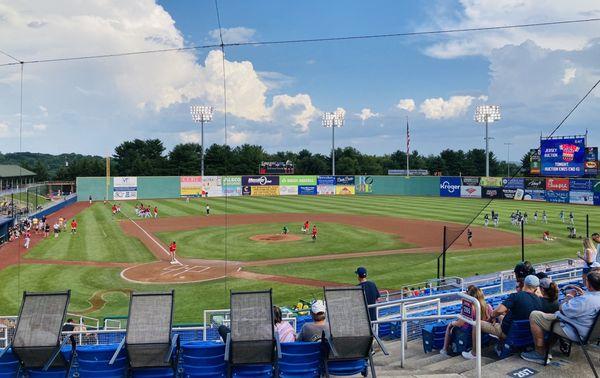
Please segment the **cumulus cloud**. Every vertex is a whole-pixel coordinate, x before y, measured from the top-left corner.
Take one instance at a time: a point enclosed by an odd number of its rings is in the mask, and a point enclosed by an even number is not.
[[[41,105],[38,107],[40,111],[44,116],[48,116],[48,110],[45,106]]]
[[[222,28],[223,43],[238,43],[251,42],[256,34],[256,30],[250,28],[242,27],[233,27],[231,28]],[[209,32],[209,36],[214,43],[220,43],[220,36],[219,29],[214,29]]]
[[[294,96],[286,95],[277,95],[273,97],[272,105],[269,107],[268,112],[271,120],[275,119],[279,122],[289,122],[296,127],[299,132],[304,133],[309,130],[309,123],[319,115],[319,111],[312,103],[310,96],[306,94],[298,94]]]
[[[188,132],[181,132],[178,134],[179,138],[179,141],[183,143],[200,143],[201,141],[201,134],[197,132],[192,132],[186,131]]]
[[[356,113],[355,115],[362,120],[363,124],[367,120],[374,117],[379,117],[380,115],[379,113],[375,113],[369,108],[363,108],[360,113]]]
[[[576,68],[566,68],[565,67],[563,76],[561,80],[564,85],[568,85],[576,76]]]
[[[230,131],[229,129],[227,135],[228,138],[228,142],[235,145],[239,145],[250,142],[249,134],[247,132],[241,131],[236,131],[235,127],[232,127]]]
[[[11,131],[8,125],[0,122],[0,138],[6,138],[11,136]]]
[[[402,110],[407,110],[405,111],[412,112],[415,108],[415,103],[413,99],[401,99],[396,106],[398,108]]]
[[[38,124],[35,124],[32,126],[33,130],[38,131],[43,131],[47,130],[47,125],[42,123]]]
[[[442,98],[431,98],[424,100],[419,109],[421,113],[423,113],[426,118],[435,120],[455,118],[464,115],[476,97],[466,95],[464,96],[451,96],[447,101]]]

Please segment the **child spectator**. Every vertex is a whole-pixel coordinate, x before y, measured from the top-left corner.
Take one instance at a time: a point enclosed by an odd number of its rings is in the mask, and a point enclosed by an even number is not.
[[[329,334],[329,326],[326,320],[326,307],[322,300],[316,300],[311,307],[311,315],[313,322],[305,323],[297,337],[297,341],[304,342],[313,342],[318,341],[322,338],[323,332],[327,338]]]
[[[276,306],[273,306],[273,316],[275,331],[277,331],[280,342],[294,342],[296,338],[295,331],[289,322],[282,320],[283,316],[280,308]]]

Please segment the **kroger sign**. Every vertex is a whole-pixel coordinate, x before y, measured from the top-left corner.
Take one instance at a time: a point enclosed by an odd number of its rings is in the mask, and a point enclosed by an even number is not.
[[[445,177],[441,176],[440,179],[440,196],[445,197],[460,197],[461,193],[461,181],[460,177]]]

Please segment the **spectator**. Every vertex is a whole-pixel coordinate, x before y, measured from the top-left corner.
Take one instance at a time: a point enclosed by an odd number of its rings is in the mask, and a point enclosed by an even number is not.
[[[558,311],[553,314],[547,314],[540,311],[535,311],[530,314],[530,321],[531,329],[535,344],[535,350],[530,352],[525,352],[521,353],[521,357],[528,361],[544,364],[546,348],[551,347],[544,342],[544,331],[551,331],[564,338],[574,341],[578,341],[587,335],[593,324],[600,308],[600,272],[596,271],[592,271],[588,275],[586,282],[587,292],[578,287],[574,290],[566,294],[565,298]]]
[[[535,294],[539,287],[539,279],[533,275],[527,275],[523,281],[523,286],[522,290],[509,295],[507,299],[494,310],[490,318],[500,320],[494,323],[487,321],[481,321],[481,332],[490,334],[498,337],[501,341],[505,339],[510,330],[513,321],[528,319],[532,311],[541,310],[542,306],[541,299]],[[462,352],[463,357],[467,359],[472,359],[476,358],[475,339],[476,335],[473,331],[473,348],[471,352]],[[497,318],[504,316],[501,320]]]
[[[69,318],[66,323],[67,324],[64,324],[62,328],[62,332],[72,332],[75,330],[75,326],[74,322],[72,318]],[[76,342],[75,341],[75,338],[73,334],[71,334],[70,336],[69,334],[69,338],[71,342],[72,343]]]
[[[327,338],[329,335],[329,326],[326,320],[326,307],[322,300],[316,300],[311,307],[311,316],[314,322],[305,323],[297,337],[297,341],[304,342],[312,342],[319,341],[324,333]]]
[[[364,267],[358,267],[355,272],[357,276],[359,283],[358,285],[362,287],[366,297],[367,305],[371,305],[376,303],[380,297],[379,291],[375,283],[367,280],[367,269]],[[370,321],[373,321],[377,320],[377,308],[369,308]]]
[[[515,267],[514,272],[517,283],[517,287],[516,290],[519,291],[522,289],[524,279],[529,275],[535,275],[535,270],[532,265],[529,261],[519,262]]]
[[[582,272],[583,284],[586,285],[586,278],[588,273],[590,272],[591,266],[596,261],[597,257],[597,252],[596,247],[591,239],[585,238],[583,241],[584,254],[582,256],[580,252],[577,252],[577,256],[584,261],[584,266]]]
[[[485,299],[483,291],[475,285],[470,285],[467,289],[466,294],[470,296],[474,297],[479,301],[481,308],[481,321],[489,321],[493,310],[492,306],[487,303]],[[458,319],[450,323],[448,326],[447,326],[443,348],[440,350],[440,354],[447,355],[448,347],[451,337],[452,330],[456,327],[460,327],[466,330],[471,329],[471,325],[459,319]]]
[[[598,233],[593,233],[591,236],[591,237],[593,241],[596,245],[596,262],[600,263],[600,234]]]
[[[296,338],[296,334],[294,329],[289,322],[282,320],[283,316],[280,308],[276,306],[273,306],[273,311],[275,331],[278,332],[278,337],[280,342],[294,342]]]
[[[541,295],[542,305],[541,311],[545,313],[553,313],[559,310],[559,305],[558,300],[559,290],[557,284],[548,277],[544,277],[540,279],[540,291]]]

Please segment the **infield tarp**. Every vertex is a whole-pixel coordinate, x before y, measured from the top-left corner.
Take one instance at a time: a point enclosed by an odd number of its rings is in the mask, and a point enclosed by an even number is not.
[[[439,195],[443,197],[460,197],[461,193],[461,177],[446,177],[442,176],[439,180]]]
[[[541,174],[545,176],[581,176],[584,174],[585,158],[585,138],[568,138],[545,139],[541,139]]]
[[[594,199],[594,193],[591,191],[570,191],[569,196],[569,203],[575,204],[592,205],[594,204],[593,197]]]
[[[567,191],[560,191],[546,190],[545,197],[546,195],[546,200],[547,202],[558,203],[569,203],[569,192]]]
[[[525,189],[523,200],[528,201],[537,201],[542,202],[546,200],[545,195],[545,190],[529,189]]]

